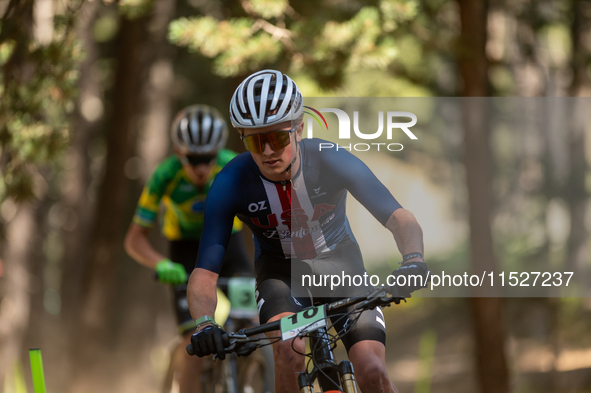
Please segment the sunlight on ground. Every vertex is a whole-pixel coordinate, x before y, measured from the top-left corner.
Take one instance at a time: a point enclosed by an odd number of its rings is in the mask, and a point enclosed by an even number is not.
[[[521,354],[517,359],[516,364],[519,371],[526,372],[552,372],[553,364],[556,363],[556,371],[563,372],[586,368],[591,368],[591,349],[563,350],[556,360],[550,348],[541,347],[537,348],[533,348]]]
[[[532,347],[517,354],[514,362],[515,368],[511,372],[515,374],[533,372],[551,372],[554,361],[554,356],[550,348],[542,347]],[[434,362],[432,378],[432,382],[441,382],[467,373],[472,368],[470,354],[455,354],[437,355]],[[591,348],[574,350],[562,350],[556,362],[556,371],[563,372],[591,368]],[[421,363],[417,357],[408,357],[408,358],[388,363],[388,372],[394,382],[413,383],[418,380]]]
[[[448,377],[466,373],[466,370],[470,368],[467,360],[462,358],[462,356],[448,355],[444,356],[436,356],[433,368],[432,381],[442,381],[448,378]],[[418,380],[421,363],[418,358],[413,359],[405,359],[388,364],[388,372],[393,381],[412,383]]]

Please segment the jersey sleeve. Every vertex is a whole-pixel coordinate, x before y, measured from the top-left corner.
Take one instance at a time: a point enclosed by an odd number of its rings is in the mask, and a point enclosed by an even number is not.
[[[133,218],[133,222],[141,226],[148,228],[152,228],[156,222],[159,209],[160,202],[175,174],[177,173],[181,166],[175,156],[171,156],[161,163],[151,175],[143,189]]]
[[[239,154],[229,149],[221,149],[218,153],[216,163],[222,168],[230,162],[234,158]],[[232,233],[240,232],[243,228],[243,223],[235,216],[233,226]]]
[[[336,151],[328,151],[322,157],[325,165],[327,165],[338,184],[342,184],[381,224],[385,226],[392,213],[401,206],[391,193],[377,178],[367,165],[354,155],[343,149]]]
[[[196,267],[205,269],[219,274],[222,266],[224,256],[232,231],[234,221],[239,205],[241,192],[232,192],[232,190],[240,189],[240,185],[236,180],[240,178],[235,175],[236,171],[231,168],[225,168],[217,176],[207,196],[205,207],[204,220],[204,229],[201,237]]]

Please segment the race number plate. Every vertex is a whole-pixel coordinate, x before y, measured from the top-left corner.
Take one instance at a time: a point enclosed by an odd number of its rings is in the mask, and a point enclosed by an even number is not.
[[[255,278],[237,277],[233,277],[228,280],[228,295],[231,305],[231,316],[236,317],[248,317],[255,316],[257,308],[255,296]]]
[[[296,337],[302,331],[310,332],[327,325],[326,318],[325,306],[321,304],[321,306],[310,308],[289,316],[285,317],[280,320],[280,328],[283,341]]]

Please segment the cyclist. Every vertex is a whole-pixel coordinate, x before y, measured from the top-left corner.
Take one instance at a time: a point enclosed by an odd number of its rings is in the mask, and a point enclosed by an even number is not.
[[[348,274],[365,272],[361,255],[346,218],[345,205],[347,191],[366,207],[392,234],[403,257],[403,267],[394,271],[393,275],[419,275],[426,278],[427,268],[423,258],[422,231],[413,214],[402,208],[388,190],[358,158],[343,149],[319,150],[320,139],[302,139],[302,96],[296,84],[287,76],[278,71],[266,70],[249,75],[237,88],[230,103],[231,122],[240,134],[248,151],[234,159],[218,176],[208,197],[205,215],[205,229],[196,267],[191,276],[188,285],[190,310],[197,323],[197,331],[192,338],[193,349],[199,357],[214,353],[224,359],[221,327],[215,325],[210,316],[215,308],[215,283],[220,269],[223,253],[230,237],[232,220],[235,215],[251,228],[256,244],[255,269],[260,323],[271,322],[299,311],[310,304],[303,298],[294,298],[291,289],[292,267],[305,262],[315,268],[334,269],[345,266]],[[349,327],[346,320],[335,323],[336,330],[346,330],[343,343],[354,366],[358,383],[363,392],[397,392],[388,377],[385,362],[385,323],[380,309],[364,312],[356,323]],[[276,393],[297,392],[297,371],[304,371],[304,358],[293,351],[304,352],[303,339],[274,343]],[[420,286],[408,286],[407,290],[412,291]]]
[[[195,382],[195,375],[200,375],[201,359],[188,356],[184,350],[189,341],[195,325],[188,310],[185,285],[188,275],[194,268],[203,228],[203,215],[206,196],[216,175],[237,154],[224,148],[228,134],[226,122],[217,109],[204,105],[195,105],[183,109],[176,115],[171,128],[171,134],[174,154],[165,159],[156,169],[143,189],[136,211],[125,238],[125,248],[128,254],[139,263],[156,271],[160,282],[168,284],[183,284],[173,286],[175,308],[179,332],[184,339],[173,353],[173,359],[181,358],[178,372],[180,393],[199,392],[200,384]],[[237,220],[232,226],[228,249],[224,259],[221,275],[227,277],[234,275],[252,275],[253,266],[245,250],[240,231],[242,227],[241,222]],[[155,224],[161,203],[165,209],[161,230],[169,242],[169,258],[163,255],[152,247],[148,239],[148,234]]]

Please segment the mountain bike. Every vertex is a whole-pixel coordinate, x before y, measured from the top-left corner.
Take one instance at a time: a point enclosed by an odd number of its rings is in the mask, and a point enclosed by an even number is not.
[[[399,304],[401,300],[405,301],[409,294],[402,296],[393,288],[378,287],[359,296],[347,298],[323,305],[310,307],[276,321],[251,328],[247,328],[224,334],[223,339],[226,353],[234,354],[247,344],[254,345],[258,348],[266,348],[270,345],[280,340],[286,340],[301,337],[307,337],[309,341],[309,350],[304,354],[308,359],[306,371],[299,373],[298,384],[301,393],[313,393],[314,382],[317,380],[322,392],[358,393],[353,367],[350,361],[344,360],[337,364],[333,354],[336,343],[346,332],[342,331],[338,332],[334,336],[329,334],[328,317],[350,318],[355,324],[362,311],[380,307],[389,306],[393,303]],[[282,333],[280,337],[262,337],[261,334],[278,330]],[[192,346],[188,345],[186,350],[190,354],[194,354]],[[345,310],[351,306],[352,310]],[[310,362],[313,367],[309,369]]]
[[[254,356],[244,357],[239,357],[234,353],[229,355],[227,361],[216,361],[210,362],[204,368],[201,375],[202,383],[202,393],[274,393],[274,361],[271,347],[265,347]],[[244,330],[255,326],[258,318],[254,288],[255,282],[254,278],[234,277],[230,278],[219,278],[217,286],[226,293],[231,305],[229,316],[223,327],[228,331]]]
[[[267,347],[247,358],[240,358],[233,352],[224,362],[207,359],[203,364],[200,379],[202,393],[274,393],[274,361],[271,347]],[[232,277],[230,278],[219,278],[217,285],[226,295],[230,303],[230,309],[227,320],[222,324],[227,331],[235,331],[250,328],[258,324],[258,318],[255,295],[255,278],[243,277]],[[169,371],[165,385],[170,386],[172,382],[172,367]]]

